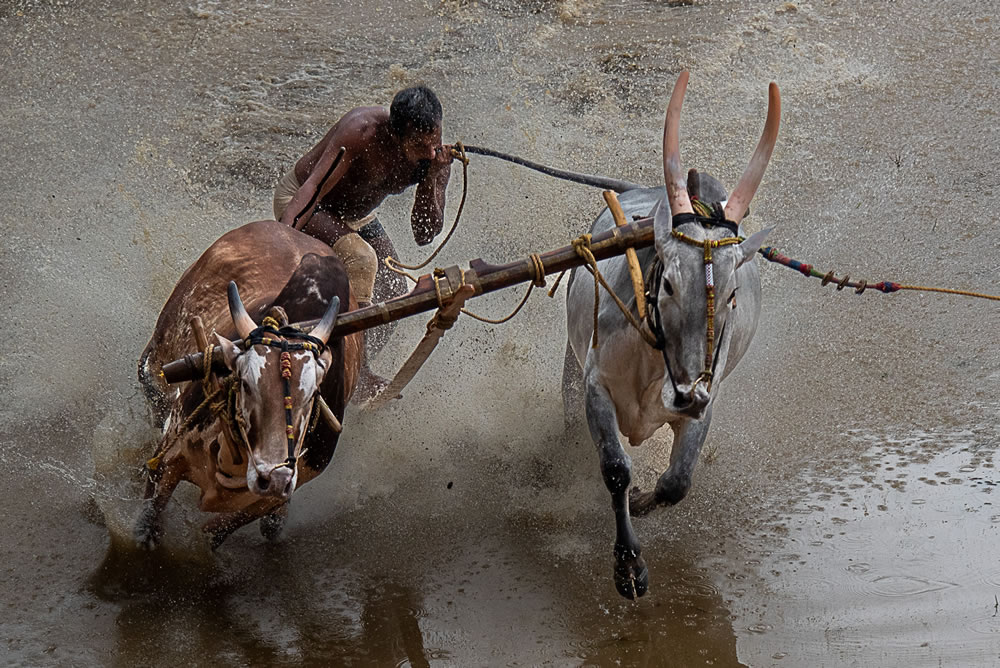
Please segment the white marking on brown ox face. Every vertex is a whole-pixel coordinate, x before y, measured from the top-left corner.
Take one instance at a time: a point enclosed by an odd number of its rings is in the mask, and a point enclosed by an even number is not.
[[[281,374],[280,349],[263,345],[256,345],[241,353],[236,346],[220,337],[227,363],[238,377],[239,387],[237,409],[246,428],[243,435],[251,449],[247,471],[247,486],[251,492],[263,496],[290,497],[297,484],[297,467],[287,466],[288,440],[286,435],[285,382]],[[294,453],[299,457],[308,427],[314,398],[329,363],[329,353],[324,353],[320,362],[311,352],[299,351],[290,354],[291,367],[288,388],[292,401],[291,424],[295,426]]]

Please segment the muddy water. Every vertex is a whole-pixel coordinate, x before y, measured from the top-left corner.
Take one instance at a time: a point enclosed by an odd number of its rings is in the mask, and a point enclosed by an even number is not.
[[[780,84],[785,108],[779,145],[753,207],[752,226],[775,226],[769,241],[792,256],[857,277],[1000,292],[994,212],[999,205],[997,3],[700,1],[679,8],[653,1],[289,3],[10,0],[0,8],[0,144],[3,148],[0,283],[5,351],[0,357],[0,490],[5,500],[0,525],[0,661],[6,665],[346,665],[991,666],[1000,660],[997,478],[992,457],[998,435],[996,312],[989,302],[914,293],[849,296],[775,266],[763,266],[764,312],[754,347],[723,387],[693,492],[682,504],[636,523],[651,572],[651,591],[636,604],[619,599],[611,582],[613,522],[591,444],[563,434],[558,385],[565,329],[560,303],[536,294],[515,323],[495,328],[470,321],[451,331],[400,403],[376,414],[352,409],[338,456],[326,474],[297,492],[283,543],[267,546],[252,526],[237,533],[213,556],[199,540],[192,490],[177,494],[169,512],[167,545],[152,557],[129,550],[126,537],[140,494],[134,474],[152,442],[133,368],[163,301],[184,268],[224,230],[270,215],[270,185],[347,107],[386,102],[405,84],[427,82],[444,101],[446,139],[498,148],[557,166],[654,184],[660,179],[658,144],[665,100],[681,67],[693,73],[681,128],[684,161],[734,184],[762,126],[767,81]],[[473,159],[462,226],[439,262],[506,261],[562,243],[585,229],[600,207],[599,193],[484,159]],[[387,201],[382,216],[405,260],[422,258],[404,226],[411,195]],[[668,433],[632,452],[640,484],[649,485],[670,452]],[[424,326],[418,317],[403,324],[377,365],[391,373]],[[475,310],[496,317],[517,303],[514,291],[476,299]],[[454,173],[449,210],[453,216],[462,179]]]

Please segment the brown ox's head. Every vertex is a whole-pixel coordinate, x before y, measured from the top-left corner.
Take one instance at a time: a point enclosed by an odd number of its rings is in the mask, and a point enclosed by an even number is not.
[[[320,400],[319,389],[331,363],[331,354],[326,344],[339,312],[339,298],[333,297],[322,320],[308,335],[289,328],[276,328],[272,325],[257,326],[247,313],[234,282],[230,282],[228,295],[230,311],[242,346],[216,334],[227,366],[233,372],[236,389],[234,438],[241,442],[248,459],[247,484],[250,491],[263,496],[290,497],[297,483],[297,460],[303,453],[303,444],[316,401]]]

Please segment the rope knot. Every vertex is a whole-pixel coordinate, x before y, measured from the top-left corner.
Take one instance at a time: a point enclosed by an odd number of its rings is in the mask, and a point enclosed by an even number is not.
[[[450,149],[451,158],[457,159],[462,162],[463,166],[467,167],[469,163],[469,159],[466,154],[463,142],[459,141]]]

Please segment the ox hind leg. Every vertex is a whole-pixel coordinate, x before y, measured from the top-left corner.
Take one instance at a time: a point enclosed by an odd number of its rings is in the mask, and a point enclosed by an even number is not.
[[[630,493],[630,511],[633,516],[639,517],[647,514],[658,506],[674,505],[680,502],[689,492],[695,467],[710,426],[712,410],[710,406],[701,420],[685,419],[671,425],[674,435],[669,467],[659,478],[652,492],[642,492],[636,487]]]
[[[147,482],[142,509],[136,521],[133,532],[134,539],[139,546],[147,550],[154,550],[162,539],[164,529],[162,514],[171,496],[177,485],[184,477],[185,462],[179,457],[172,459],[166,459],[160,464],[161,472],[155,482],[151,480]]]
[[[627,494],[631,483],[631,460],[624,450],[618,437],[616,411],[610,396],[605,388],[588,378],[586,390],[586,413],[591,435],[599,451],[601,472],[611,496],[616,519],[616,537],[614,547],[615,562],[614,581],[619,594],[629,599],[634,599],[645,594],[648,588],[648,570],[642,557],[639,543],[631,524]]]
[[[563,404],[564,432],[567,436],[573,435],[580,423],[579,419],[581,411],[585,401],[584,380],[582,371],[570,344],[567,341],[561,387]]]

